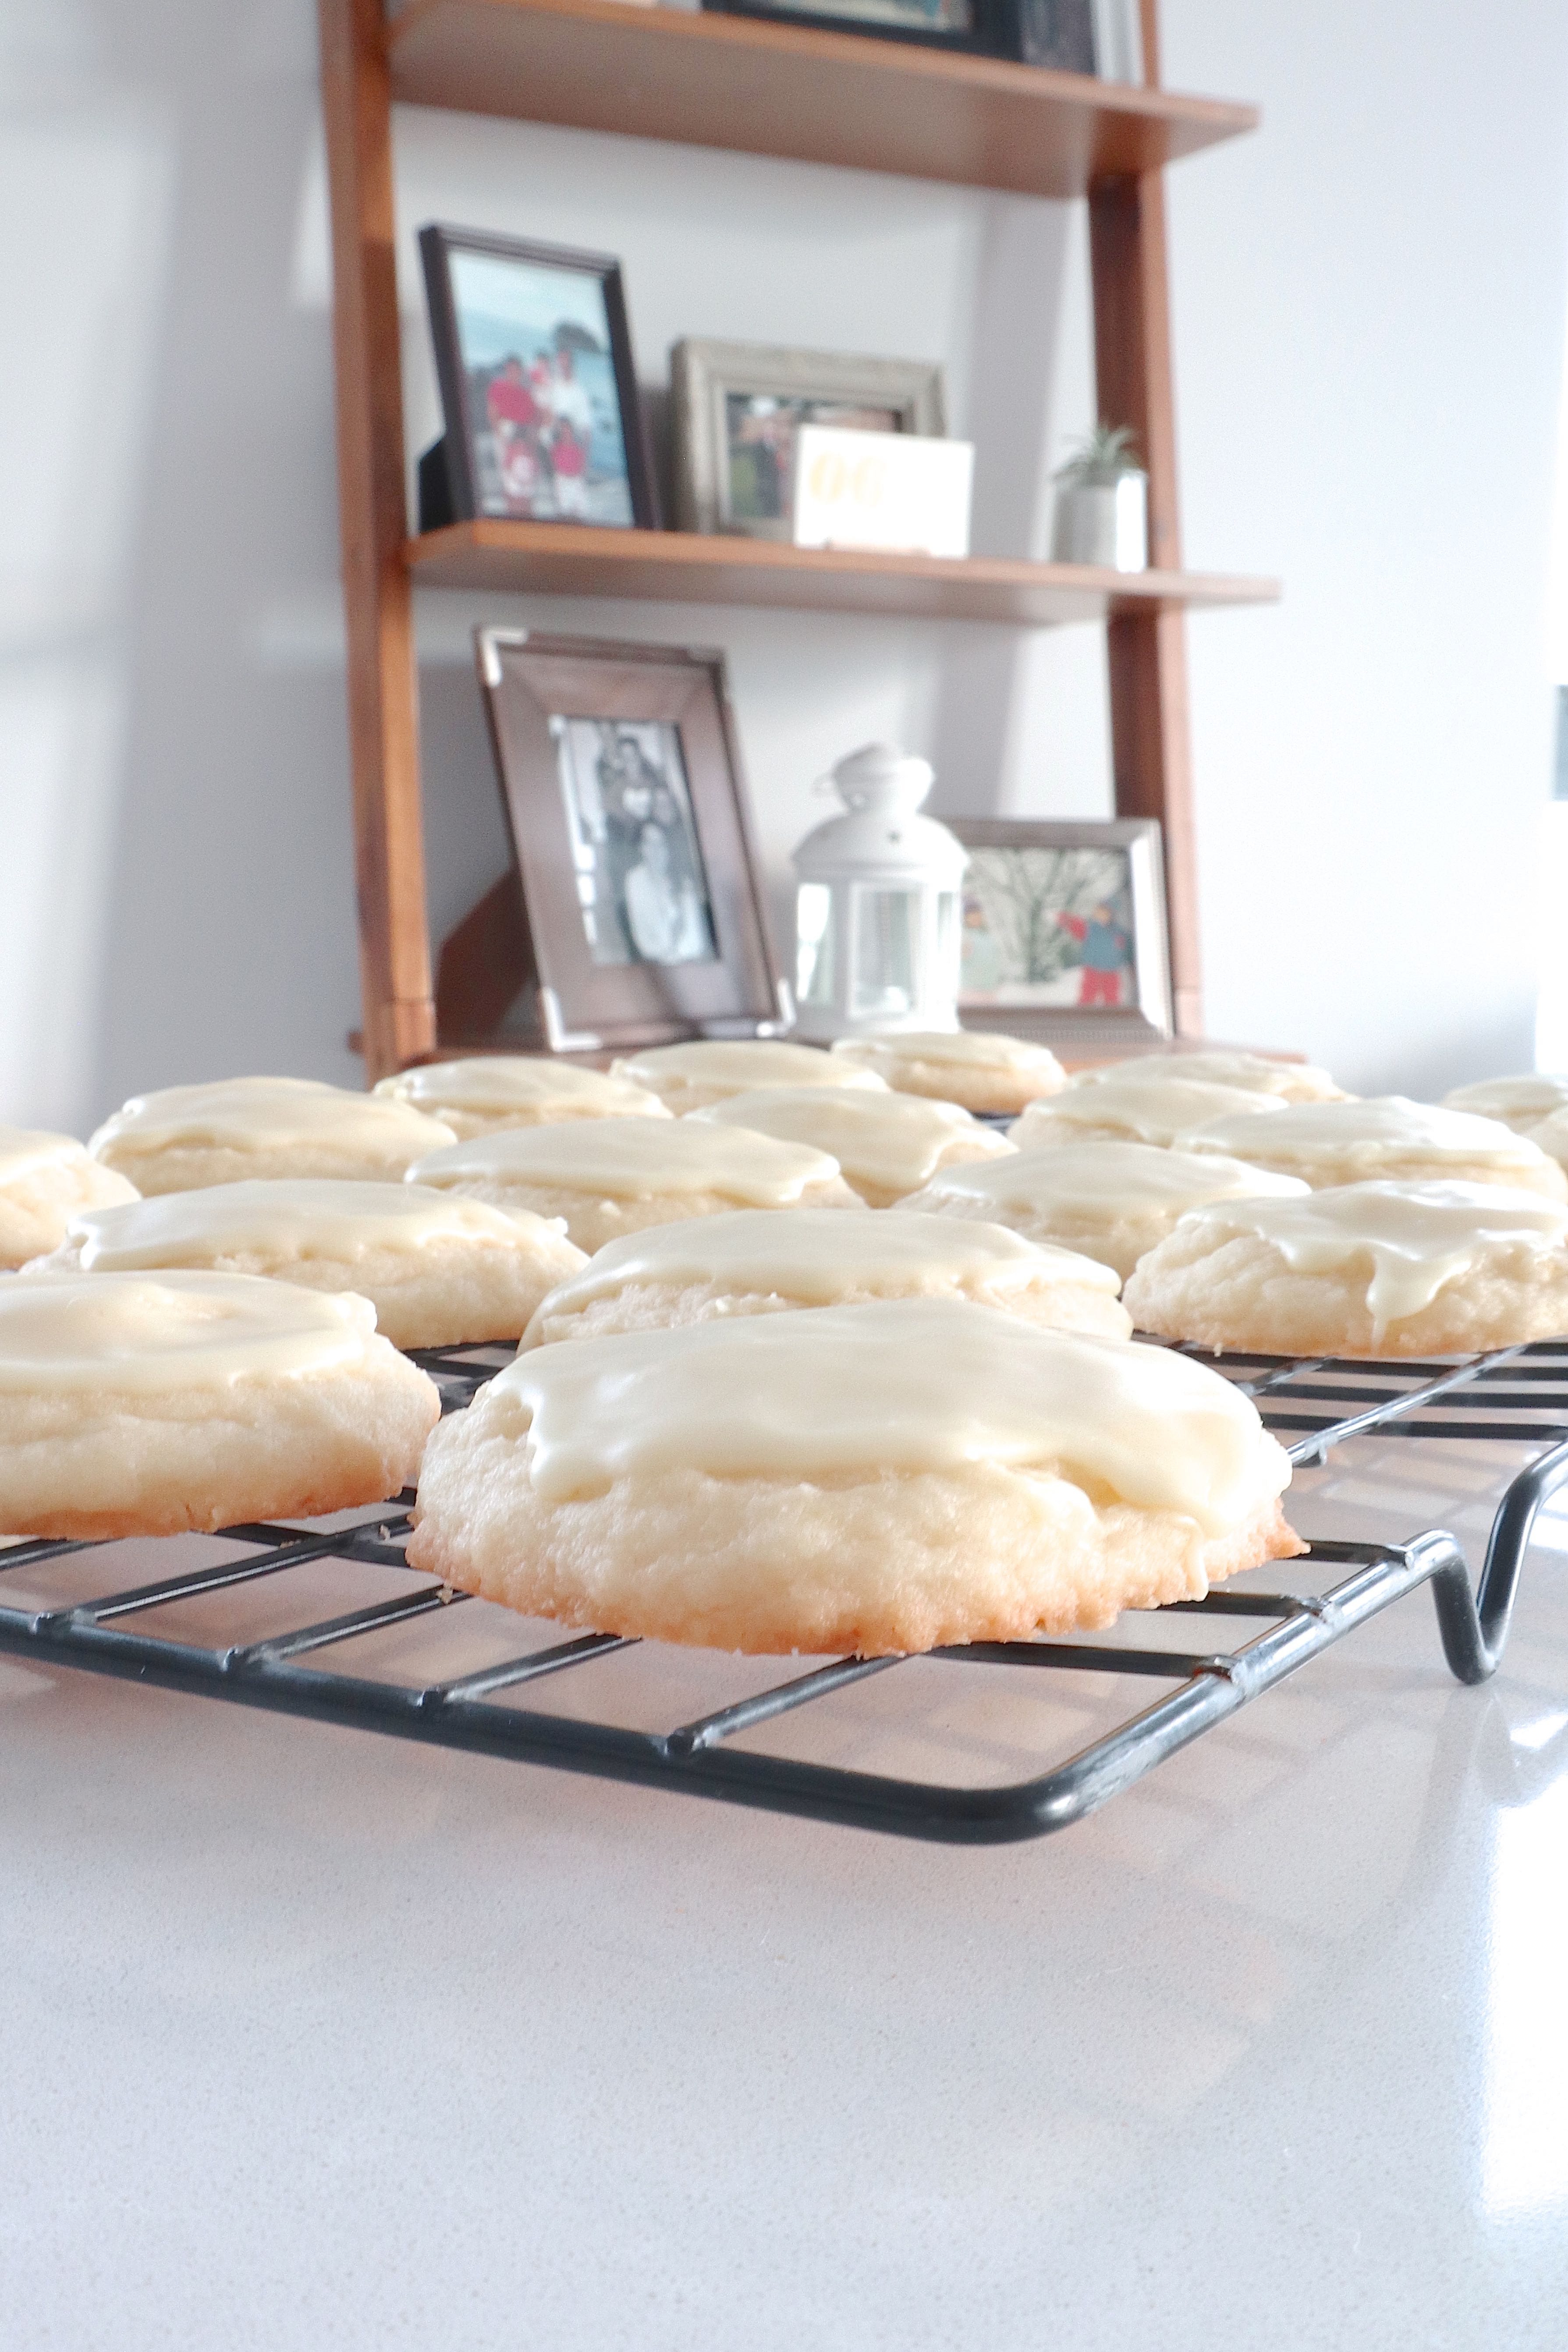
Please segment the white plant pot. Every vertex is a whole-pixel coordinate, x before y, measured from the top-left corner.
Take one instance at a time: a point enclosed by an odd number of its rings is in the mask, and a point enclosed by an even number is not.
[[[1067,485],[1058,491],[1053,523],[1052,561],[1094,566],[1125,572],[1140,571],[1147,567],[1147,477],[1140,470],[1121,475],[1114,483]]]

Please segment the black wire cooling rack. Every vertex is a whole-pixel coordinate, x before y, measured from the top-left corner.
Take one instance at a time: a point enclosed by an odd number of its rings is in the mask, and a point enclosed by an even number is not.
[[[1431,1585],[1445,1658],[1461,1683],[1484,1681],[1500,1659],[1536,1512],[1568,1476],[1568,1340],[1439,1364],[1382,1365],[1235,1356],[1212,1360],[1248,1392],[1300,1465],[1366,1432],[1474,1441],[1521,1440],[1538,1450],[1503,1494],[1477,1587],[1454,1538],[1433,1530],[1401,1545],[1314,1541],[1306,1560],[1343,1573],[1321,1593],[1228,1588],[1158,1612],[1128,1612],[1107,1640],[971,1644],[921,1659],[845,1658],[779,1679],[779,1662],[664,1651],[606,1634],[563,1639],[545,1627],[520,1649],[520,1620],[407,1569],[404,1558],[411,1499],[326,1522],[237,1526],[220,1537],[87,1545],[28,1542],[0,1550],[0,1594],[12,1601],[27,1584],[49,1588],[33,1605],[0,1605],[0,1651],[39,1664],[73,1666],[404,1738],[920,1838],[979,1844],[1027,1839],[1069,1825],[1420,1585]],[[1014,1744],[1037,1769],[1002,1778],[909,1777],[779,1750],[774,1725],[802,1744],[803,1712],[874,1677],[926,1675],[953,1668],[1024,1670],[1025,1706],[1009,1708]],[[1161,1680],[1174,1687],[1053,1764],[1047,1758],[1063,1710],[1027,1703],[1063,1691],[1062,1675]],[[636,1710],[594,1670],[628,1652],[676,1665],[644,1706],[689,1687],[710,1696],[761,1681],[666,1729],[615,1719]],[[419,1354],[450,1411],[464,1404],[511,1351],[468,1348]],[[279,1620],[258,1638],[212,1637],[210,1603],[232,1604],[260,1586]],[[459,1610],[490,1653],[463,1672],[437,1676]],[[1174,1628],[1223,1632],[1251,1620],[1264,1629],[1233,1646],[1193,1650],[1163,1645]],[[322,1570],[330,1591],[356,1605],[319,1615]],[[302,1577],[314,1601],[301,1623],[290,1601]],[[571,1692],[587,1690],[586,1712],[573,1713]],[[1121,1638],[1151,1626],[1152,1647]],[[153,1559],[162,1572],[123,1583]]]

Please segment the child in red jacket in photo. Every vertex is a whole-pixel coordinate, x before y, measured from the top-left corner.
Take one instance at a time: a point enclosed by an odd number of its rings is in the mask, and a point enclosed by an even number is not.
[[[1059,911],[1056,920],[1081,946],[1079,1006],[1117,1006],[1121,1001],[1121,977],[1127,970],[1131,945],[1131,933],[1116,921],[1111,908],[1103,904],[1096,907],[1087,918]]]

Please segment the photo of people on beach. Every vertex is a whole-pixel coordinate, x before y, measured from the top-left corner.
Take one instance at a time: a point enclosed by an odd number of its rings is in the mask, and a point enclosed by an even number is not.
[[[573,520],[629,528],[635,518],[603,279],[593,272],[459,248],[450,255],[450,273],[479,513],[500,518]]]
[[[671,721],[552,719],[584,930],[592,960],[596,965],[686,964],[717,960],[711,909],[693,817],[679,728]]]

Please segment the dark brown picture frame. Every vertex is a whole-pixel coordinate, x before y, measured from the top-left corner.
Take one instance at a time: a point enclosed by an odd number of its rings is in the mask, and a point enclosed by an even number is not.
[[[511,1008],[489,1043],[524,1038],[555,1053],[587,1053],[698,1035],[760,1035],[788,1028],[795,1012],[769,926],[721,652],[482,628],[474,632],[478,668],[516,864],[516,886],[499,885],[449,943],[442,966],[449,1029],[463,1025],[456,994],[476,1003],[475,988],[461,991],[454,954],[470,965],[488,954],[502,965]],[[580,719],[632,728],[660,724],[675,730],[713,953],[692,961],[595,962],[585,927],[557,732],[561,722]]]
[[[445,519],[458,521],[488,519],[479,502],[466,372],[450,266],[455,253],[472,252],[530,268],[597,278],[604,303],[634,528],[658,530],[659,521],[651,455],[637,379],[620,263],[614,256],[433,223],[418,234],[445,428],[442,445]],[[588,529],[609,527],[589,516],[551,518]]]

